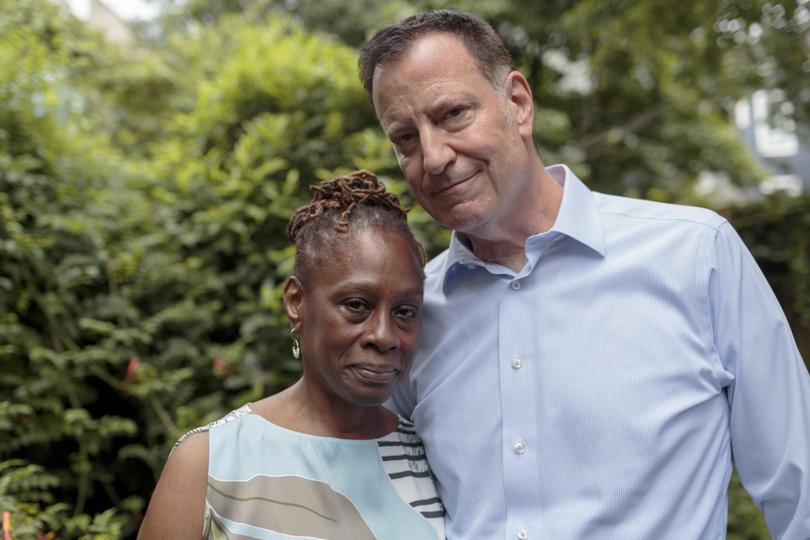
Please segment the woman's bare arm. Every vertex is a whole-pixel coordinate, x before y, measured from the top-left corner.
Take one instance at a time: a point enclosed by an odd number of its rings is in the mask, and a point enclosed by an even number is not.
[[[163,539],[170,538],[179,540],[186,539],[198,540],[202,537],[208,467],[208,432],[200,432],[191,436],[181,443],[170,455],[151,498],[148,509],[138,535],[138,540]]]

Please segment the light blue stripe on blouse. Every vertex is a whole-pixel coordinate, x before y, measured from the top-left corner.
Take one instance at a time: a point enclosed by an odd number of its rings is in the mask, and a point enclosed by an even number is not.
[[[327,483],[336,491],[347,497],[354,505],[376,537],[388,540],[412,540],[416,538],[434,538],[436,534],[432,527],[408,504],[398,496],[382,465],[376,440],[348,440],[304,434],[283,429],[255,414],[248,414],[235,421],[216,426],[210,430],[210,447],[209,474],[215,478],[227,480],[247,480],[257,475],[278,476],[295,475]]]

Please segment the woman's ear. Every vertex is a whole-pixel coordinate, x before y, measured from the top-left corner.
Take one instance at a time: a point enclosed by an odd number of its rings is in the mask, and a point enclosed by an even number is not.
[[[303,286],[298,276],[292,275],[288,279],[283,288],[283,294],[285,310],[290,321],[293,332],[297,332],[300,328],[303,315],[304,302],[303,295]]]

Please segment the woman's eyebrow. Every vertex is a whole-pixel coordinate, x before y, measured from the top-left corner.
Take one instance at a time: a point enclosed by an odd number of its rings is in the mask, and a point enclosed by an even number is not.
[[[371,293],[377,291],[379,287],[373,282],[357,281],[350,281],[340,286],[344,289],[360,292],[366,292]],[[401,295],[406,297],[415,296],[422,296],[423,292],[423,289],[418,287],[403,291]]]

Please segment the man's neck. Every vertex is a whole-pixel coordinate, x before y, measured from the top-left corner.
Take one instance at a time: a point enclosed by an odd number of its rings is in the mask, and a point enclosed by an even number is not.
[[[484,261],[497,263],[518,273],[528,261],[525,251],[526,238],[550,230],[556,221],[562,200],[563,186],[542,167],[532,193],[526,193],[519,203],[520,207],[512,208],[507,221],[496,230],[489,230],[480,235],[459,233],[460,239],[466,243],[478,258]]]
[[[461,239],[479,259],[485,262],[493,262],[509,268],[516,272],[520,271],[528,260],[525,253],[525,237],[521,243],[511,243],[507,241],[489,240],[457,233]]]

